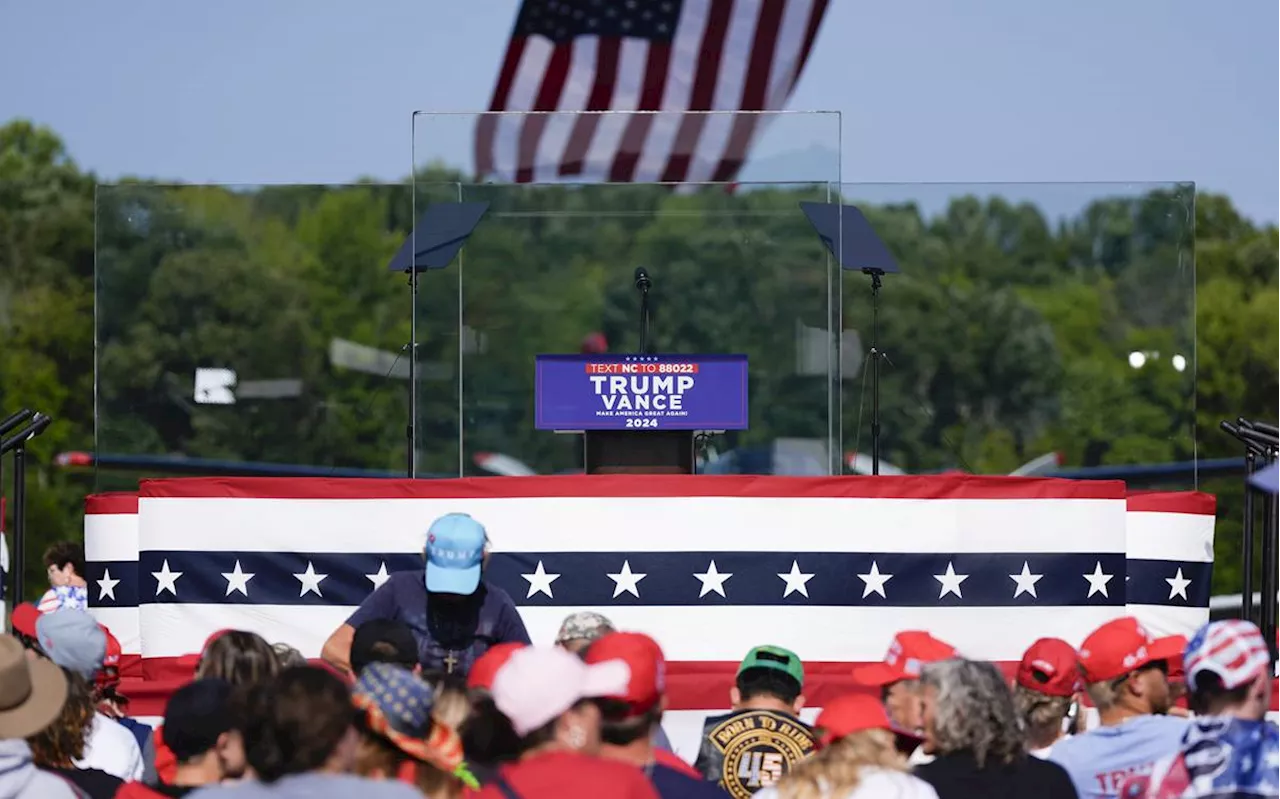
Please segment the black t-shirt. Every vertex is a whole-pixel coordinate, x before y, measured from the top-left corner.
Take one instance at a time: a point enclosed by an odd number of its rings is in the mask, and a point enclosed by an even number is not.
[[[112,799],[123,783],[120,779],[104,771],[97,769],[53,768],[45,768],[44,770],[58,775],[71,782],[92,799]]]
[[[915,776],[929,783],[941,799],[1022,799],[1027,796],[1036,799],[1078,799],[1075,788],[1065,770],[1055,763],[1030,756],[1025,756],[1007,765],[987,763],[981,770],[969,752],[957,752],[939,756],[930,763],[919,765],[914,770]]]

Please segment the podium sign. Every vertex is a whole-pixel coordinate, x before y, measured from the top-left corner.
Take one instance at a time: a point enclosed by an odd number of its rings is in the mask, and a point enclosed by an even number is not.
[[[747,363],[746,355],[538,355],[536,361],[535,414],[536,429],[562,431],[613,430],[727,430],[748,428]]]

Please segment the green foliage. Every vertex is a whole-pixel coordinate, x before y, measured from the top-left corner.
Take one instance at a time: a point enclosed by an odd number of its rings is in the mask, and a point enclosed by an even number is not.
[[[33,553],[55,538],[76,536],[89,477],[52,466],[54,453],[75,450],[401,470],[409,387],[404,375],[412,306],[417,328],[419,461],[422,474],[473,474],[472,459],[481,452],[505,452],[544,472],[576,468],[577,439],[537,432],[532,425],[533,356],[577,350],[587,334],[602,331],[614,352],[633,349],[638,328],[631,270],[643,263],[655,272],[654,347],[661,352],[745,352],[751,359],[751,427],[716,446],[762,448],[781,438],[826,440],[831,433],[843,452],[869,449],[869,396],[860,352],[844,353],[844,379],[823,372],[835,329],[857,332],[865,349],[872,324],[869,279],[835,268],[795,204],[829,196],[824,186],[747,187],[737,192],[674,193],[654,186],[527,187],[472,185],[436,166],[409,185],[288,186],[242,189],[129,182],[103,186],[76,167],[52,132],[18,121],[0,129],[0,410],[36,406],[59,420],[32,448],[29,585],[41,581]],[[1227,199],[1179,187],[1097,199],[1075,216],[1053,220],[1036,204],[997,197],[955,196],[935,214],[914,205],[858,201],[905,271],[887,278],[880,299],[885,445],[889,460],[911,471],[954,469],[1003,474],[1048,451],[1061,452],[1068,466],[1147,463],[1239,454],[1215,426],[1222,417],[1277,418],[1277,231],[1242,219]],[[413,306],[403,277],[385,271],[417,211],[441,199],[488,200],[492,206],[476,236],[450,268],[424,273]],[[1209,483],[1220,496],[1218,591],[1238,590],[1239,480]],[[235,406],[195,403],[192,378],[197,367],[234,368],[240,382]],[[391,354],[376,367],[357,371],[331,357],[344,341]],[[246,384],[287,379],[302,385],[294,397],[253,398]],[[123,488],[131,478],[101,473],[96,486]],[[1133,350],[1150,354],[1142,369],[1128,365]],[[1174,354],[1187,358],[1186,371],[1171,368]]]

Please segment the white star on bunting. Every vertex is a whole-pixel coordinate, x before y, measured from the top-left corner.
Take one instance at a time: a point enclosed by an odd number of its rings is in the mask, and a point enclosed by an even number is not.
[[[100,590],[99,600],[109,597],[113,601],[115,601],[114,590],[115,586],[119,584],[120,580],[112,578],[108,568],[104,568],[104,576],[96,581]]]
[[[234,591],[238,591],[247,597],[247,582],[254,577],[254,573],[247,573],[243,572],[239,560],[235,560],[232,573],[222,573],[222,575],[228,582],[225,595],[228,596]]]
[[[1030,574],[1028,561],[1024,561],[1024,565],[1020,574],[1012,574],[1008,576],[1016,582],[1016,588],[1014,596],[1015,599],[1024,593],[1028,593],[1034,598],[1038,598],[1036,590],[1036,583],[1044,576],[1041,574]]]
[[[813,578],[814,574],[810,573],[801,573],[799,569],[797,560],[793,560],[790,573],[778,573],[777,576],[785,581],[786,584],[784,594],[784,598],[794,592],[798,592],[807,598],[808,596],[806,584],[809,580]]]
[[[166,558],[162,563],[162,568],[160,572],[152,572],[152,576],[157,580],[156,597],[163,591],[167,590],[176,597],[176,581],[182,576],[183,572],[179,572],[171,571],[168,563]]]
[[[633,573],[630,568],[629,561],[625,560],[620,572],[606,575],[615,582],[614,599],[626,591],[639,599],[638,582],[648,575],[643,573]]]
[[[1170,578],[1164,578],[1170,587],[1169,599],[1171,600],[1176,596],[1180,596],[1184,601],[1188,600],[1186,590],[1192,580],[1183,577],[1182,569],[1179,567],[1174,577]]]
[[[725,581],[731,577],[733,573],[718,573],[715,561],[711,560],[707,571],[701,574],[695,573],[693,576],[702,582],[699,599],[712,591],[723,597],[726,597],[724,586]]]
[[[554,598],[551,589],[551,584],[562,575],[558,574],[549,574],[545,572],[543,562],[539,560],[533,573],[520,575],[529,582],[526,598],[530,598],[536,593],[543,593],[549,598]]]
[[[941,575],[934,575],[935,579],[939,581],[941,585],[939,600],[950,592],[959,598],[962,598],[960,585],[969,575],[965,574],[957,575],[954,570],[951,562],[949,561],[945,574]]]
[[[371,581],[375,590],[383,585],[389,578],[389,574],[384,561],[382,561],[377,572],[373,574],[368,574],[364,575],[367,579]]]
[[[874,559],[870,571],[868,574],[857,574],[858,578],[864,582],[864,587],[862,598],[865,598],[873,592],[879,594],[883,598],[887,598],[884,587],[886,582],[894,576],[892,574],[882,573],[878,570],[878,565]]]
[[[1105,597],[1109,597],[1107,585],[1114,575],[1106,574],[1102,571],[1100,561],[1097,561],[1093,574],[1086,574],[1081,576],[1089,582],[1089,591],[1086,598],[1092,597],[1096,593],[1100,593]]]
[[[301,585],[299,597],[305,596],[309,592],[313,592],[318,596],[323,597],[319,587],[321,581],[327,578],[328,574],[317,574],[314,569],[313,563],[308,561],[306,572],[300,574],[296,573],[292,575],[300,581]]]

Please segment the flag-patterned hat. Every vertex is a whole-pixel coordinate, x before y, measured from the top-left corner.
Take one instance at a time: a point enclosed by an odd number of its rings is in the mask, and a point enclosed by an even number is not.
[[[353,689],[353,704],[364,713],[367,725],[376,734],[384,737],[410,757],[435,766],[451,774],[461,764],[463,755],[461,742],[455,730],[433,721],[432,712],[435,696],[432,688],[402,667],[385,663],[372,663],[363,670]]]

